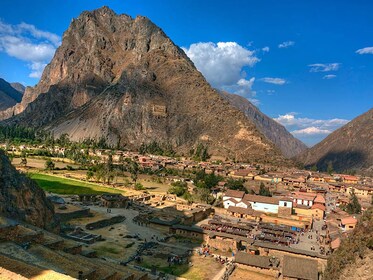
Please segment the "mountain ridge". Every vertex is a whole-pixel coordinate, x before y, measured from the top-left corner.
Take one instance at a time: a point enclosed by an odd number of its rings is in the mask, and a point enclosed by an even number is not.
[[[0,78],[0,111],[5,110],[14,106],[22,100],[22,93],[15,89],[11,84],[4,80],[5,79]]]
[[[320,170],[326,170],[330,163],[334,170],[338,171],[357,170],[366,170],[372,173],[373,169],[373,108],[362,114],[329,135],[322,141],[311,148],[305,153],[297,158],[307,166],[317,165]]]
[[[40,81],[34,88],[28,87],[19,106],[1,114],[5,124],[29,125],[49,129],[57,136],[66,133],[74,140],[104,137],[109,144],[135,149],[143,143],[154,141],[171,144],[179,153],[188,154],[190,149],[201,143],[208,145],[210,154],[247,161],[285,161],[278,149],[259,132],[254,124],[240,111],[233,107],[210,86],[181,48],[175,45],[162,30],[145,17],[138,16],[134,19],[126,15],[117,15],[107,7],[89,12],[83,12],[78,18],[73,20],[63,36],[62,44],[57,50],[50,64],[45,68]]]
[[[289,132],[287,131],[285,127],[263,113],[255,106],[245,98],[239,95],[234,94],[223,91],[219,91],[220,95],[227,100],[235,107],[244,113],[248,118],[254,122],[260,132],[261,132],[281,150],[285,157],[290,158],[294,157],[306,151],[308,148],[305,144],[296,138]]]

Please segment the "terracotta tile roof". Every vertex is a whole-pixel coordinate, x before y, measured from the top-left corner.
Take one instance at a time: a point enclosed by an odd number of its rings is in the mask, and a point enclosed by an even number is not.
[[[342,219],[341,218],[341,222],[343,225],[350,224],[355,224],[357,223],[357,219],[353,217],[347,217]]]
[[[272,267],[271,260],[271,258],[267,256],[262,256],[254,255],[243,252],[237,252],[237,253],[235,257],[235,262],[238,263],[251,266],[268,269]]]
[[[274,197],[269,197],[265,196],[255,195],[246,194],[243,199],[245,201],[256,202],[269,204],[273,204],[278,205],[279,203],[279,199]]]
[[[295,257],[285,255],[283,259],[283,276],[292,278],[308,280],[318,280],[318,264],[316,260],[309,259],[305,258]]]
[[[326,210],[326,207],[324,205],[317,203],[315,204],[313,204],[311,208],[312,209],[318,209],[324,211]]]
[[[240,201],[238,200],[235,199],[235,198],[231,198],[227,200],[224,201],[230,201],[236,204]]]
[[[230,197],[238,198],[242,199],[244,197],[245,193],[246,192],[235,190],[233,190],[229,189],[225,194],[225,196]]]
[[[324,197],[323,196],[318,194],[315,199],[314,202],[315,203],[325,204],[325,202],[326,202]]]
[[[254,213],[254,210],[251,208],[246,208],[231,206],[229,206],[227,210],[231,212],[232,212],[240,214],[250,215]]]
[[[337,238],[331,242],[331,247],[333,250],[338,248],[340,245],[341,241],[339,237]]]

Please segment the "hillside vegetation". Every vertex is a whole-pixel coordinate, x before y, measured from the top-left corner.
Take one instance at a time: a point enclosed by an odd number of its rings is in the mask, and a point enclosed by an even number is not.
[[[371,260],[373,255],[373,235],[372,231],[373,225],[373,206],[363,214],[363,215],[353,233],[346,239],[342,241],[341,245],[331,256],[328,260],[327,268],[325,269],[324,280],[350,279],[359,279],[363,280],[372,279],[373,269]]]

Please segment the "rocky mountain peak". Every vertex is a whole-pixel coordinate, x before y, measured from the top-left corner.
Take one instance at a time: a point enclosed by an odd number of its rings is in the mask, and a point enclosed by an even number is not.
[[[245,160],[284,160],[279,152],[241,111],[233,107],[218,94],[207,82],[181,48],[180,50],[162,30],[145,17],[132,18],[126,15],[118,15],[106,7],[90,12],[84,12],[76,19],[71,22],[70,26],[64,34],[62,44],[57,50],[50,64],[46,67],[39,83],[35,88],[27,90],[20,109],[3,118],[11,118],[6,122],[33,126],[52,130],[56,136],[67,132],[72,140],[80,140],[86,138],[105,138],[108,144],[124,146],[130,149],[136,149],[143,143],[155,141],[173,146],[176,151],[182,154],[188,154],[191,149],[201,143],[209,146],[209,151],[214,155]]]

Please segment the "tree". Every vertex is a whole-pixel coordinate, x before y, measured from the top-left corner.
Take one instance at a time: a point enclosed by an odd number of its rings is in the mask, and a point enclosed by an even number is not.
[[[86,174],[86,177],[87,181],[88,181],[93,178],[94,174],[95,173],[91,170],[88,170]]]
[[[244,187],[243,182],[243,180],[236,180],[229,178],[231,179],[228,179],[226,184],[225,186],[229,189],[243,191],[246,193],[248,193],[248,190]]]
[[[316,172],[317,172],[317,167],[318,166],[314,165],[311,167],[311,171]]]
[[[179,182],[174,182],[171,184],[171,188],[169,189],[169,193],[177,195],[179,197],[184,195],[187,191],[187,183],[185,182],[177,181]]]
[[[265,187],[264,183],[262,182],[261,182],[259,191],[259,195],[264,196],[272,197],[270,196],[272,196],[271,192],[270,192],[268,187]]]
[[[20,164],[24,166],[25,168],[27,165],[27,161],[26,157],[22,157],[24,158],[21,158],[21,160]]]
[[[27,165],[27,161],[26,157],[27,159],[27,154],[25,150],[22,150],[21,155],[21,160],[20,164],[24,166],[25,168]]]
[[[50,170],[54,170],[55,166],[54,162],[50,159],[48,159],[45,163],[45,169]]]
[[[139,170],[139,166],[137,162],[133,161],[132,160],[129,166],[129,171],[131,174],[131,179],[136,183],[138,176]]]
[[[205,188],[197,188],[196,193],[198,199],[202,202],[209,204],[213,203],[214,199],[214,198],[211,194],[209,189]]]
[[[145,189],[143,185],[141,183],[137,182],[136,184],[135,182],[134,189],[138,191],[143,190]]]
[[[332,161],[329,161],[327,167],[327,173],[331,175],[333,172],[334,174],[334,170]]]
[[[350,191],[350,200],[346,207],[346,211],[350,214],[360,214],[361,212],[361,206],[356,195],[355,194],[353,190],[351,193]]]

